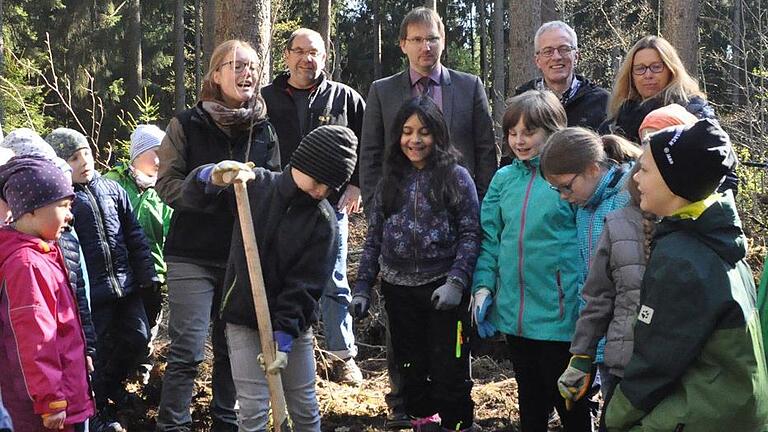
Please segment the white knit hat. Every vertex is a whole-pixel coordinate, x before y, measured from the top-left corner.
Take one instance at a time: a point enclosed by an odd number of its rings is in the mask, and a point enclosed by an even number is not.
[[[137,126],[135,130],[131,135],[130,160],[131,163],[141,154],[153,148],[159,147],[165,135],[164,131],[154,125],[143,124]]]
[[[13,131],[7,135],[0,145],[13,151],[16,156],[35,154],[42,155],[51,160],[58,157],[52,146],[44,140],[34,131],[28,128],[20,128]]]

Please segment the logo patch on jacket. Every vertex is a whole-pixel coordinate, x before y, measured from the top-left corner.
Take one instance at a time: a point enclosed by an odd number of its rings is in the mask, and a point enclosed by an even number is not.
[[[650,324],[654,313],[654,309],[648,306],[644,305],[642,305],[638,315],[638,320],[646,324]]]

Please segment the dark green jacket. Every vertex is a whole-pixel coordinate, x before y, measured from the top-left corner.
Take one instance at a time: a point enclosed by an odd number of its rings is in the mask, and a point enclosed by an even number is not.
[[[745,261],[746,242],[731,194],[727,193],[702,212],[697,219],[665,218],[657,227],[652,251],[642,285],[640,307],[635,329],[635,347],[623,379],[609,404],[606,423],[609,431],[679,431],[712,432],[735,431],[743,432],[760,431],[768,420],[768,381],[759,320],[755,305],[755,290],[751,272]]]
[[[161,282],[165,284],[167,268],[163,256],[163,249],[173,210],[161,200],[154,188],[150,188],[143,191],[140,191],[126,164],[119,164],[103,176],[117,182],[126,190],[137,220],[144,231],[149,245],[155,269]]]

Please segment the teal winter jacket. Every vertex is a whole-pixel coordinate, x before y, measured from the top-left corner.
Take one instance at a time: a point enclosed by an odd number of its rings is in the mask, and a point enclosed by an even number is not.
[[[483,201],[481,210],[482,244],[473,279],[473,292],[485,286],[493,293],[493,303],[489,312],[489,319],[501,333],[539,340],[558,341],[570,341],[578,314],[579,258],[574,207],[561,199],[540,174],[539,158],[528,161],[515,160],[509,165],[499,170],[493,178]]]

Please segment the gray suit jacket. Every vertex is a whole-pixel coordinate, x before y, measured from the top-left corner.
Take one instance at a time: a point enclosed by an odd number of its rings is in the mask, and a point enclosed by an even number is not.
[[[443,68],[441,88],[443,111],[452,143],[463,156],[462,164],[472,174],[480,198],[482,198],[498,166],[499,151],[495,143],[494,131],[487,98],[482,82],[477,76]],[[371,85],[363,118],[361,146],[359,166],[360,172],[360,185],[365,208],[372,209],[374,192],[382,174],[382,167],[385,147],[391,144],[400,134],[393,134],[392,128],[395,116],[402,104],[412,98],[409,72],[407,68],[402,72],[376,81]]]

